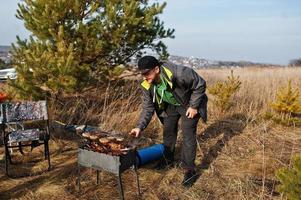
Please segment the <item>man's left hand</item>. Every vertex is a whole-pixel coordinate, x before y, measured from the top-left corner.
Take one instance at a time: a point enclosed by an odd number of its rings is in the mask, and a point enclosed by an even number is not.
[[[189,107],[186,112],[187,119],[188,118],[194,118],[197,114],[198,113],[197,109],[190,107]]]

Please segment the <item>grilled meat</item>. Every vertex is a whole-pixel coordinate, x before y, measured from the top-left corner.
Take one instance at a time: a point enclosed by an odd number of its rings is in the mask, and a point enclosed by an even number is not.
[[[108,133],[100,132],[102,133],[96,132],[83,132],[82,136],[87,139],[85,144],[85,148],[89,149],[96,152],[103,153],[111,155],[116,155],[116,156],[124,154],[126,154],[128,150],[130,150],[127,145],[124,144],[124,138],[120,137],[106,136],[110,134]]]

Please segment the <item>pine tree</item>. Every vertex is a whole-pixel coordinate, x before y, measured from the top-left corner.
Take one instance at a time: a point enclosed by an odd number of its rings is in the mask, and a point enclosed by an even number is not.
[[[271,103],[271,106],[275,113],[269,113],[268,112],[267,117],[273,119],[275,122],[286,125],[297,125],[301,124],[301,120],[297,117],[301,115],[301,104],[299,92],[298,90],[293,88],[290,79],[287,86],[283,87],[280,88],[277,92],[275,101]]]
[[[18,76],[17,80],[10,83],[19,96],[25,98],[41,98],[45,92],[49,94],[55,93],[59,91],[70,92],[79,91],[90,83],[95,80],[105,82],[107,79],[120,73],[120,69],[119,65],[128,62],[132,55],[136,55],[139,57],[146,49],[150,49],[158,53],[162,58],[168,56],[166,45],[160,40],[164,38],[173,38],[174,29],[164,29],[164,23],[160,21],[158,15],[162,13],[166,3],[161,4],[157,3],[150,5],[148,0],[105,0],[101,1],[97,0],[27,0],[19,4],[16,17],[24,22],[26,29],[32,33],[28,40],[22,40],[17,37],[17,42],[13,46],[13,64],[16,68]]]
[[[301,106],[300,102],[299,91],[296,89],[292,88],[291,84],[291,80],[289,80],[288,85],[285,87],[280,88],[276,95],[276,101],[271,104],[272,108],[277,112],[282,114],[286,114],[290,116],[301,112]]]
[[[215,104],[221,111],[225,111],[229,109],[232,105],[231,99],[234,94],[237,93],[240,88],[241,84],[241,81],[239,80],[239,76],[234,76],[233,71],[232,69],[231,72],[230,76],[227,76],[227,80],[222,82],[223,81],[218,81],[213,85],[208,87],[208,90],[210,94],[214,96],[214,100]]]
[[[287,197],[290,200],[301,200],[301,156],[296,156],[293,161],[293,165],[291,169],[287,168],[283,168],[279,170],[278,171],[276,175],[278,179],[279,179],[281,183],[278,187],[278,191],[284,193]]]

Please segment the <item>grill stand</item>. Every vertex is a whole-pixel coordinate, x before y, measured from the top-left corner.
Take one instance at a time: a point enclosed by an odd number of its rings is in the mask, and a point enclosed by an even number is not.
[[[85,151],[86,152],[92,152],[90,151],[81,149],[80,147],[79,149],[79,153],[78,172],[78,176],[77,183],[79,191],[80,193],[81,189],[81,185],[80,183],[81,175],[80,177],[81,167],[87,167],[91,168],[96,169],[96,184],[99,185],[100,183],[100,171],[103,170],[111,173],[115,175],[116,175],[118,182],[119,195],[121,200],[124,200],[124,193],[122,181],[122,172],[125,171],[127,166],[120,166],[118,171],[114,171],[108,170],[105,169],[100,166],[87,166],[86,164],[82,164],[80,161],[82,157],[80,153],[81,152]],[[135,174],[136,181],[137,185],[137,193],[140,198],[141,193],[140,190],[140,188],[139,177],[137,168],[136,161],[134,164],[128,167],[128,168],[132,169]],[[136,149],[134,152],[134,155],[136,155]],[[99,153],[94,152],[92,153],[100,154],[102,153]]]

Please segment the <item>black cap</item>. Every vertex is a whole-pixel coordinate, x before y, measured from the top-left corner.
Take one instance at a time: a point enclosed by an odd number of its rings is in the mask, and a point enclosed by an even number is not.
[[[150,70],[161,64],[159,62],[155,57],[151,56],[145,56],[141,58],[140,58],[138,62],[138,68],[141,72],[143,75],[143,73],[147,73]]]

